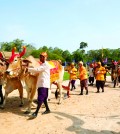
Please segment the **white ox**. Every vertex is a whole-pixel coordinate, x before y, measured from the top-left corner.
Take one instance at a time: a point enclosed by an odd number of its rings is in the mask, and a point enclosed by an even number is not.
[[[19,79],[23,82],[21,83],[25,83],[27,91],[27,95],[29,100],[29,103],[27,111],[24,113],[29,113],[31,112],[31,108],[34,97],[36,92],[37,86],[37,84],[38,74],[33,74],[26,72],[26,67],[25,67],[26,65],[34,67],[40,66],[40,64],[34,57],[30,56],[28,58],[24,59],[22,59],[16,56],[17,57],[14,57],[13,61],[10,63],[6,72],[11,76],[19,77]],[[51,85],[53,82],[57,82],[57,88],[56,92],[57,94],[59,90],[60,98],[59,96],[59,101],[58,103],[60,104],[62,100],[62,84],[64,72],[64,68],[60,63],[59,61],[54,60],[52,61],[48,61],[48,62],[50,65],[51,69],[50,71],[51,75],[50,80],[51,78]],[[51,90],[52,89],[48,90],[51,91]]]

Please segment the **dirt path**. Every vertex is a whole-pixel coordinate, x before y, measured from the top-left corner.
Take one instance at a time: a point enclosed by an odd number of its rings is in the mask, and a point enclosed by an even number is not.
[[[85,94],[82,96],[78,95],[80,91],[79,79],[78,81],[77,79],[76,85],[77,89],[71,92],[70,98],[64,99],[61,105],[57,105],[57,101],[54,96],[54,92],[55,90],[53,85],[53,90],[51,98],[51,101],[49,102],[50,110],[51,108],[51,113],[47,115],[41,115],[41,113],[46,109],[42,108],[41,107],[39,114],[37,118],[33,120],[29,120],[28,116],[23,114],[27,105],[27,101],[25,98],[25,106],[22,108],[18,107],[19,104],[18,91],[15,91],[10,94],[7,101],[6,108],[2,110],[0,108],[0,134],[9,134],[7,133],[14,134],[120,134],[120,89],[119,87],[113,88],[113,83],[111,82],[109,77],[107,77],[107,82],[105,88],[105,92],[103,93],[95,93],[96,91],[96,87],[94,86],[89,86],[89,95],[85,95]],[[64,85],[68,85],[68,81],[64,81]],[[24,91],[25,96],[26,98],[26,91]],[[36,109],[32,109],[33,112]],[[63,92],[66,93],[66,91]]]

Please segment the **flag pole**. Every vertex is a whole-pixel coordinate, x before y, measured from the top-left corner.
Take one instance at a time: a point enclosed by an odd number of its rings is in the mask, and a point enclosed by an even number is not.
[[[102,47],[102,60],[104,55],[103,50],[103,45]]]

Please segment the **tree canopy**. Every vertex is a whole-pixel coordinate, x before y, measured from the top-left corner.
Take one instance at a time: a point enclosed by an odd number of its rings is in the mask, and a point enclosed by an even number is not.
[[[6,51],[10,52],[14,46],[15,47],[18,49],[15,51],[19,52],[22,51],[22,46],[26,46],[27,52],[25,55],[25,56],[32,55],[36,58],[39,58],[39,54],[44,51],[46,51],[48,54],[49,60],[61,60],[63,62],[71,62],[73,61],[77,63],[77,62],[82,60],[85,63],[96,61],[100,61],[105,59],[106,58],[109,60],[107,61],[116,60],[116,61],[120,60],[120,48],[116,49],[111,49],[107,48],[95,50],[90,50],[86,52],[85,49],[87,46],[88,48],[88,43],[84,42],[81,42],[79,47],[78,48],[78,49],[71,53],[67,50],[62,50],[62,49],[57,47],[53,48],[52,47],[42,46],[38,49],[37,49],[31,44],[24,43],[24,40],[16,39],[11,42],[1,42],[0,45],[1,46],[0,50],[2,51]]]

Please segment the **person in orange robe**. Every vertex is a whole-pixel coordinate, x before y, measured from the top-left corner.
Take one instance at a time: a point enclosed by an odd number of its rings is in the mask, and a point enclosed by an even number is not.
[[[101,92],[99,91],[101,87],[102,91],[103,92],[104,92],[105,78],[104,73],[105,75],[106,71],[105,67],[102,66],[100,61],[99,63],[98,61],[97,65],[97,69],[96,67],[95,71],[96,85],[97,89],[97,93]]]
[[[88,94],[88,74],[86,69],[83,65],[83,63],[81,60],[78,64],[79,68],[79,76],[81,88],[81,93],[78,95],[83,95],[83,90],[85,87],[86,93],[87,96]]]
[[[72,62],[70,66],[70,68],[68,72],[69,72],[70,76],[71,87],[71,91],[74,89],[76,89],[75,84],[77,76],[77,69],[75,68],[75,64]]]

